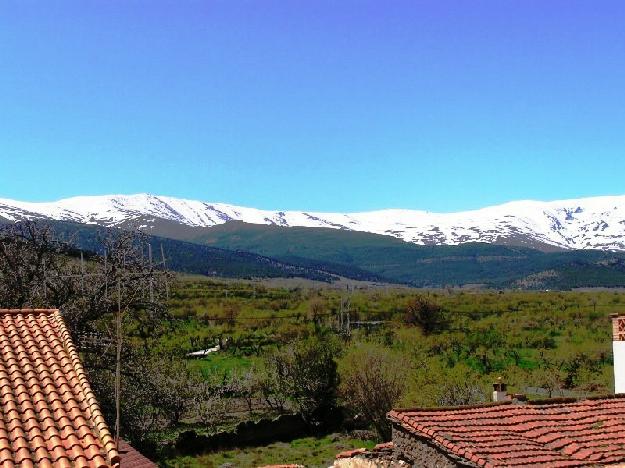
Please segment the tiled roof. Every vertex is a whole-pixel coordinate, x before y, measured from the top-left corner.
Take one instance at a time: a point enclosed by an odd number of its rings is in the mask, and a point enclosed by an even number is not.
[[[388,415],[389,419],[415,435],[427,439],[444,451],[480,466],[492,467],[507,466],[547,466],[551,467],[609,465],[625,462],[625,394],[614,397],[547,404],[520,405],[507,403],[494,404],[477,407],[464,407],[441,409],[393,410]]]
[[[27,468],[35,466],[43,468],[52,467],[99,468],[119,466],[119,457],[112,437],[90,387],[77,353],[58,310],[36,309],[0,310],[0,402],[2,406],[0,414],[0,467],[5,468],[16,466]]]
[[[364,448],[360,448],[352,450],[343,451],[335,456],[336,459],[348,458],[352,458],[361,455],[374,455],[383,453],[388,452],[392,453],[394,446],[392,441],[391,442],[381,443],[375,445],[372,449],[368,450]]]
[[[120,466],[123,468],[157,468],[157,465],[136,450],[125,441],[120,439],[118,448],[120,457]]]

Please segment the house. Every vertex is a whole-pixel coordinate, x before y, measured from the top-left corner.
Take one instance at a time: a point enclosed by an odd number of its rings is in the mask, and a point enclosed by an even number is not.
[[[111,434],[90,386],[78,355],[59,311],[54,309],[0,309],[0,398],[2,406],[0,412],[0,467],[17,467],[104,468],[115,467],[149,468],[157,466],[122,441],[118,445]]]
[[[388,416],[393,426],[394,457],[428,467],[483,466],[487,467],[522,466],[576,467],[625,464],[625,395],[611,397],[571,401],[549,400],[535,404],[516,404],[511,401],[500,402],[477,406],[440,409],[434,408],[391,411]]]
[[[612,320],[616,396],[579,400],[548,400],[534,403],[514,400],[506,392],[505,384],[500,381],[494,384],[493,403],[483,405],[448,408],[396,409],[387,414],[392,425],[394,460],[405,460],[418,466],[432,467],[481,466],[489,467],[512,466],[578,467],[583,466],[625,466],[625,393],[625,342],[625,315],[613,315]]]

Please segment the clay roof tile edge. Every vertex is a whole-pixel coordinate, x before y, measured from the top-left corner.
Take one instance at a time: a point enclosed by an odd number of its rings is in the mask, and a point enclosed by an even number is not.
[[[55,310],[53,314],[53,318],[59,329],[60,335],[69,355],[79,379],[85,395],[85,400],[94,399],[94,402],[90,404],[91,417],[97,430],[100,440],[108,438],[114,439],[111,434],[105,421],[94,394],[87,379],[79,357],[75,347],[72,342],[70,334],[66,326],[59,310]],[[105,448],[108,461],[112,466],[118,463],[120,458],[115,447]]]

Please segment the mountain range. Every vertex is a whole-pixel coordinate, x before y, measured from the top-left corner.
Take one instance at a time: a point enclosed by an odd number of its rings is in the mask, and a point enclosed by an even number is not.
[[[625,280],[625,197],[603,197],[555,202],[515,202],[479,210],[457,213],[430,213],[422,211],[389,210],[361,213],[322,213],[266,210],[140,194],[72,198],[50,203],[33,203],[0,199],[0,223],[40,220],[53,224],[56,230],[73,236],[83,249],[94,250],[98,233],[104,228],[141,229],[149,234],[154,247],[162,246],[167,253],[167,265],[177,271],[231,277],[300,277],[331,282],[340,276],[359,280],[398,283],[426,287],[478,285],[497,288],[562,289],[577,287],[624,287]]]
[[[28,219],[47,219],[105,226],[139,227],[155,234],[176,238],[193,238],[207,228],[231,221],[241,221],[245,223],[289,227],[329,228],[342,230],[366,232],[393,237],[419,245],[456,245],[478,242],[530,247],[546,251],[562,249],[592,249],[612,251],[625,251],[625,196],[609,196],[545,202],[535,201],[517,201],[476,210],[451,213],[434,213],[426,211],[396,209],[351,213],[329,213],[298,211],[270,211],[219,203],[214,203],[146,194],[73,197],[53,202],[37,203],[0,199],[0,218],[12,221]]]

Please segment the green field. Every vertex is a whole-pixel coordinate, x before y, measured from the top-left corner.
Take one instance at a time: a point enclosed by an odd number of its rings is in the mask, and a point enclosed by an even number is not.
[[[536,399],[552,396],[582,396],[613,392],[611,345],[609,314],[625,309],[625,294],[619,290],[559,291],[528,292],[512,291],[423,290],[406,288],[376,288],[344,289],[293,286],[281,287],[262,285],[257,282],[212,280],[198,277],[179,278],[169,301],[170,320],[162,333],[151,340],[149,349],[160,354],[177,356],[192,373],[212,385],[225,385],[225,413],[218,423],[205,427],[190,408],[178,424],[152,435],[160,445],[171,443],[181,431],[190,429],[207,434],[234,427],[240,421],[274,416],[281,411],[267,405],[264,397],[253,383],[267,372],[271,356],[292,348],[320,334],[333,343],[339,383],[349,378],[349,367],[362,351],[380,350],[401,361],[402,382],[406,385],[394,405],[403,407],[432,406],[489,400],[490,384],[501,376],[508,382],[510,391],[525,393]],[[258,447],[228,449],[191,457],[165,451],[159,456],[166,466],[219,466],[225,463],[242,466],[294,461],[309,466],[328,462],[339,450],[365,444],[341,436],[338,442],[321,435]],[[409,314],[409,306],[417,297],[436,306],[444,320],[429,332]],[[214,346],[218,342],[227,343],[225,349],[201,359],[186,359],[187,352]],[[351,326],[348,335],[338,324],[341,311],[350,316]],[[338,391],[337,405],[350,408],[349,396]],[[297,402],[286,399],[286,412],[296,410]],[[376,326],[359,326],[374,321]],[[245,404],[249,400],[252,411]]]

